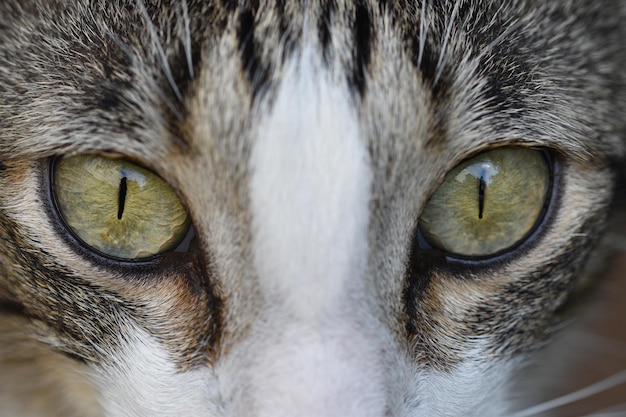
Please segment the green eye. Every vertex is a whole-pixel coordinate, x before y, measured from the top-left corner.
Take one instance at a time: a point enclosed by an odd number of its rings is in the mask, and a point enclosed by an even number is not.
[[[479,257],[493,255],[510,248],[520,242],[531,232],[542,217],[551,183],[551,170],[544,152],[520,147],[498,148],[484,153],[462,163],[449,172],[443,182],[427,204],[420,219],[420,229],[424,237],[431,246],[459,256]]]
[[[173,189],[163,180],[153,173],[136,165],[120,159],[113,159],[92,155],[80,155],[58,160],[55,166],[53,177],[53,191],[58,208],[66,224],[77,237],[87,245],[104,255],[127,260],[146,258],[175,248],[186,235],[190,222],[186,211]]]

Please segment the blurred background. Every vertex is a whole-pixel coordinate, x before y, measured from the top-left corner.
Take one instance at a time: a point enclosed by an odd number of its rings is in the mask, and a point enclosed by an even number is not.
[[[567,382],[561,391],[554,394],[562,395],[575,391],[620,372],[625,376],[626,370],[626,237],[624,247],[613,260],[602,285],[597,288],[590,305],[590,309],[586,311],[581,320],[579,332],[572,348],[576,349],[580,347],[582,351],[577,353],[576,364],[563,372]],[[626,417],[626,376],[622,383],[611,389],[583,400],[578,401],[558,409],[557,416],[581,416]]]
[[[531,386],[521,386],[519,395],[523,396],[530,391],[538,404],[576,392],[618,374],[616,379],[622,382],[611,388],[585,398],[569,400],[567,404],[533,415],[545,417],[626,417],[626,213],[613,222],[606,237],[601,246],[608,249],[601,250],[596,260],[599,266],[606,255],[608,261],[605,267],[599,269],[588,294],[581,301],[581,307],[556,340],[541,356],[537,364],[529,369],[532,381],[539,381]]]

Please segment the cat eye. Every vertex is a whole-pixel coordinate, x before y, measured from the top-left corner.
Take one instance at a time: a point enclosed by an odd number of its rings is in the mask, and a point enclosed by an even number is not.
[[[496,255],[514,247],[525,239],[542,219],[551,186],[551,167],[545,152],[521,147],[506,147],[485,152],[461,163],[448,173],[443,182],[429,200],[419,220],[419,232],[430,246],[461,257],[486,257]]]
[[[188,214],[174,190],[168,183],[152,172],[128,161],[87,154],[58,159],[54,164],[52,176],[52,192],[58,210],[65,224],[77,238],[90,248],[103,255],[124,260],[133,260],[144,259],[176,248],[188,232],[190,225]]]

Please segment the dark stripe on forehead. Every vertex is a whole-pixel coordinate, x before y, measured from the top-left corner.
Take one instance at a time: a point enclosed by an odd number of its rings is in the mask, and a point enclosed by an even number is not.
[[[287,14],[287,10],[286,10],[288,3],[292,0],[276,0],[274,7],[274,11],[278,19],[278,28],[282,43],[283,43],[285,53],[288,53],[292,51],[294,47],[294,40],[298,36],[294,33],[298,30],[289,24],[290,17]],[[286,59],[284,55],[282,59]]]
[[[449,37],[446,42],[446,21],[452,17],[452,11],[445,11],[443,5],[436,2],[430,2],[423,0],[412,16],[403,16],[404,23],[403,27],[405,40],[412,62],[424,80],[431,88],[432,93],[435,99],[445,96],[448,91],[448,73],[445,67],[445,55],[448,51],[443,51],[444,44],[449,49]],[[398,12],[404,14],[404,9]],[[448,19],[444,18],[449,14]]]
[[[429,39],[425,39],[420,47],[420,37],[409,39],[411,55],[411,61],[422,76],[423,80],[430,85],[432,94],[436,98],[446,95],[448,90],[447,75],[443,70],[438,77],[439,65],[439,55]]]
[[[365,1],[358,1],[355,8],[355,19],[353,32],[354,40],[354,64],[352,76],[352,82],[356,87],[362,96],[366,88],[366,77],[367,69],[370,63],[371,57],[371,51],[373,39],[372,35],[373,31],[371,17],[371,13]]]
[[[336,10],[336,5],[335,0],[326,0],[322,2],[321,7],[321,11],[318,23],[318,30],[320,42],[324,55],[325,60],[328,60],[327,50],[332,40],[332,36],[331,27],[333,15]]]
[[[256,95],[269,79],[269,68],[261,61],[259,46],[255,35],[256,25],[255,17],[257,10],[249,8],[242,10],[239,14],[238,21],[237,36],[243,69],[253,90],[253,95]]]

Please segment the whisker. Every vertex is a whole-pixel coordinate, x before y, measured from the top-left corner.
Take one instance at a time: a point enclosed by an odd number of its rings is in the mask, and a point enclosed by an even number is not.
[[[571,393],[517,412],[512,414],[511,417],[526,417],[535,415],[553,409],[585,399],[620,385],[626,383],[626,369],[620,372],[586,387],[577,391]]]
[[[417,62],[418,67],[421,67],[426,40],[428,29],[430,25],[430,12],[428,15],[428,20],[426,20],[426,11],[428,7],[429,1],[427,0],[423,0],[422,7],[420,13],[420,37],[419,41],[418,64]]]
[[[443,71],[444,60],[447,55],[447,49],[451,34],[452,28],[458,14],[462,0],[457,0],[451,13],[449,21],[447,25],[439,58],[437,65],[437,73],[434,80],[434,85],[436,85]]]
[[[183,99],[182,95],[175,82],[166,56],[161,42],[159,39],[157,31],[152,21],[142,0],[136,0],[138,8],[139,8],[155,45],[159,56],[161,67],[172,89],[178,100],[182,103]]]
[[[589,414],[583,417],[624,417],[625,414],[626,416],[626,409],[623,410],[608,411],[604,411],[598,412],[591,414]]]
[[[626,403],[622,403],[620,404],[611,406],[584,416],[585,417],[623,417],[626,413]]]
[[[145,68],[144,63],[138,59],[129,46],[125,44],[121,38],[117,34],[109,33],[110,38],[131,61],[134,67],[136,67],[138,72],[143,73],[148,73],[149,69]],[[177,119],[181,121],[183,120],[183,116],[181,112],[162,89],[162,88],[154,83],[152,87],[160,99],[168,108]]]
[[[488,53],[492,53],[495,47],[502,43],[505,39],[509,38],[512,34],[519,30],[524,24],[522,21],[516,21],[511,23],[494,39],[490,42],[488,46],[484,48],[480,54],[478,59],[482,59],[482,57]]]
[[[190,78],[194,78],[193,60],[192,56],[191,43],[191,39],[190,22],[189,18],[187,0],[182,0],[182,6],[184,26],[184,43],[183,43],[186,55],[187,62],[189,74]]]
[[[184,117],[180,110],[176,106],[174,102],[169,98],[164,90],[159,86],[154,83],[153,87],[152,87],[158,96],[168,108],[172,113],[179,121],[183,121]]]

